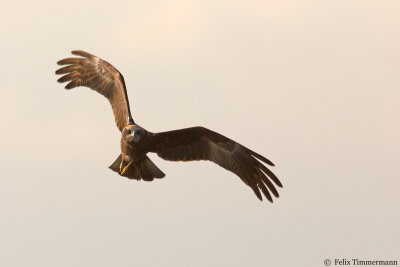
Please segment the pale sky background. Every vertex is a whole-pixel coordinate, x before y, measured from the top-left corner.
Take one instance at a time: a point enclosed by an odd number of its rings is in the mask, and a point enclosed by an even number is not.
[[[400,260],[399,164],[400,134],[400,1],[339,0],[323,1],[250,0],[244,1],[74,1],[10,1],[3,3],[0,12],[1,69],[0,112],[0,266],[174,266],[323,266],[323,259]],[[164,161],[155,155],[149,155],[167,176],[152,183],[133,181],[120,177],[107,168],[118,157],[120,135],[114,123],[111,109],[105,98],[86,88],[67,91],[56,80],[56,60],[69,56],[72,49],[86,50],[110,62],[124,74],[135,120],[148,130],[156,132],[201,125],[221,133],[266,156],[277,165],[273,169],[284,185],[280,198],[273,203],[258,201],[252,191],[236,176],[209,162],[177,163]]]

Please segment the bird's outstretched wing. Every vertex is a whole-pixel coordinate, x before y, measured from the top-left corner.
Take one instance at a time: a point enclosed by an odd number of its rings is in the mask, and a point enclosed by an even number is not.
[[[166,160],[177,161],[209,160],[234,173],[240,177],[254,192],[259,199],[262,200],[261,190],[267,199],[272,202],[271,192],[276,197],[280,197],[271,179],[277,186],[282,187],[281,181],[262,163],[274,166],[271,161],[253,151],[226,137],[203,127],[193,127],[184,129],[154,134],[150,146],[150,151],[156,153],[162,158]]]
[[[63,74],[65,75],[58,79],[58,82],[70,82],[64,87],[67,89],[71,89],[80,86],[86,86],[96,91],[106,97],[111,104],[117,126],[121,132],[127,124],[134,123],[130,111],[129,101],[123,76],[117,69],[107,62],[89,53],[79,50],[70,52],[74,55],[77,55],[82,57],[66,58],[59,61],[56,64],[63,65],[67,65],[57,70],[55,74]]]

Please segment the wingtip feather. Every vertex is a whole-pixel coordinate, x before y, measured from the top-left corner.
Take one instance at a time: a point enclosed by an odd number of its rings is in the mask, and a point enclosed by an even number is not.
[[[269,191],[265,185],[261,180],[258,185],[258,186],[261,190],[266,198],[272,203],[273,203],[273,200],[271,195]]]
[[[80,56],[88,58],[93,57],[95,56],[85,51],[81,50],[73,50],[72,49],[71,54]]]
[[[265,157],[247,148],[246,149],[251,155],[261,161],[271,166],[275,166],[275,164],[271,161]]]
[[[278,177],[270,170],[265,166],[262,163],[258,162],[258,167],[270,178],[278,187],[282,188],[283,186]]]

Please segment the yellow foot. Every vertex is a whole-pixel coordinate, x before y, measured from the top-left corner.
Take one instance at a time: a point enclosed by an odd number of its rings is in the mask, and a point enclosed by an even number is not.
[[[125,173],[128,169],[128,168],[132,163],[134,161],[129,162],[126,166],[123,166],[123,163],[120,164],[120,173],[121,175],[125,174]]]

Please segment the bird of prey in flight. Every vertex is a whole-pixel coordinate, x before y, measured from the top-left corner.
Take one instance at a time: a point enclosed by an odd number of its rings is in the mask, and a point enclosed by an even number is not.
[[[153,133],[136,124],[132,117],[124,78],[118,70],[106,61],[84,51],[78,50],[71,53],[79,57],[66,58],[56,62],[62,66],[55,74],[63,75],[57,82],[68,82],[65,88],[70,89],[80,86],[88,87],[108,98],[111,105],[117,126],[122,133],[121,142],[121,153],[109,168],[120,175],[131,179],[151,181],[155,178],[162,178],[166,175],[148,158],[147,153],[152,152],[165,160],[176,161],[186,161],[209,160],[234,173],[247,185],[252,189],[258,198],[262,200],[262,192],[268,200],[272,202],[271,192],[275,197],[280,197],[274,185],[282,187],[281,181],[264,164],[275,166],[272,162],[263,156],[228,138],[204,127],[195,127],[158,133]]]

